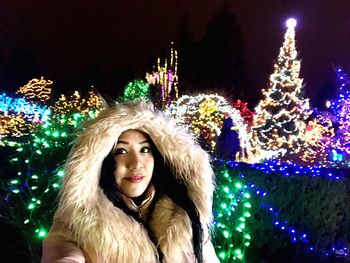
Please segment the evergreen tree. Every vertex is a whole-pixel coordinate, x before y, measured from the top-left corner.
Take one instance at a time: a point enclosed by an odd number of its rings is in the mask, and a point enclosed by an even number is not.
[[[269,156],[277,156],[281,157],[288,153],[288,155],[299,151],[304,142],[303,138],[306,126],[305,122],[310,113],[308,99],[303,98],[302,94],[303,84],[303,80],[299,76],[301,64],[297,57],[297,53],[295,45],[295,29],[296,21],[290,18],[287,22],[287,30],[284,37],[284,42],[274,67],[274,73],[270,75],[270,87],[266,90],[262,89],[263,98],[255,109],[256,113],[254,120],[253,140],[257,152],[260,157],[265,158]]]
[[[196,56],[193,62],[196,63],[197,70],[194,73],[194,79],[197,89],[199,88],[203,91],[215,88],[221,88],[229,91],[235,94],[241,93],[241,89],[236,89],[236,87],[240,86],[242,79],[241,79],[244,60],[244,48],[243,37],[240,26],[235,15],[230,12],[228,1],[225,1],[223,6],[210,22],[207,26],[206,33],[201,41],[196,46]]]

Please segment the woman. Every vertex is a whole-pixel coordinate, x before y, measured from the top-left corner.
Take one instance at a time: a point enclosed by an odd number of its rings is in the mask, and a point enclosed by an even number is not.
[[[59,206],[55,214],[53,224],[48,235],[43,243],[43,251],[42,262],[87,262],[91,263],[124,262],[128,263],[139,262],[165,262],[169,263],[192,262],[219,262],[210,239],[211,210],[213,187],[213,172],[210,165],[208,154],[195,143],[192,137],[161,112],[154,110],[151,104],[141,102],[120,104],[102,111],[96,119],[89,124],[80,136],[72,149],[66,165],[65,174],[60,195]]]

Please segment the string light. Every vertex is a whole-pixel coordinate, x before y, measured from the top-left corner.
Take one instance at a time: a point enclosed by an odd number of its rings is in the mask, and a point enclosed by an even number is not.
[[[259,173],[252,173],[253,170],[262,172],[261,176],[265,176],[270,173],[275,179],[277,175],[282,175],[286,177],[317,177],[329,180],[339,181],[344,179],[344,175],[342,171],[332,171],[324,168],[306,167],[283,164],[276,162],[269,162],[258,164],[252,164],[233,162],[229,162],[218,159],[214,159],[214,166],[221,186],[222,178],[229,178],[229,185],[235,185],[239,188],[245,188],[245,192],[255,196],[253,203],[253,207],[257,207],[258,202],[261,202],[260,207],[264,213],[271,217],[271,224],[273,228],[283,232],[289,237],[291,244],[299,243],[303,245],[298,248],[311,252],[325,255],[326,256],[334,255],[338,251],[342,251],[347,255],[347,250],[346,245],[336,241],[331,245],[327,243],[312,244],[312,240],[306,232],[299,229],[288,222],[287,215],[283,215],[275,208],[266,202],[266,200],[271,200],[266,190],[257,187],[256,183],[250,180],[254,178],[258,178]],[[221,196],[228,192],[224,184],[224,190],[220,189]],[[219,207],[216,202],[214,208],[220,211]],[[259,182],[266,182],[265,178]],[[252,242],[255,242],[253,237]],[[222,253],[223,257],[226,254]],[[254,222],[249,223],[254,224]]]
[[[149,88],[149,84],[142,80],[136,80],[128,83],[124,90],[124,94],[122,98],[122,100],[128,101],[138,99],[144,99],[148,100],[149,98],[150,93]]]
[[[52,91],[50,87],[53,83],[51,80],[45,80],[43,76],[39,79],[35,78],[31,80],[25,85],[19,88],[19,90],[15,93],[17,94],[19,93],[24,95],[27,100],[34,101],[39,100],[39,102],[44,102],[50,99],[51,93]]]
[[[35,104],[29,102],[24,98],[11,98],[4,93],[0,95],[0,138],[9,137],[20,137],[30,133],[34,129],[36,125],[46,121],[49,116],[51,112],[47,107],[43,106],[39,106]]]
[[[179,97],[178,90],[178,83],[177,66],[178,60],[177,51],[173,47],[173,41],[171,44],[170,64],[169,66],[166,58],[164,64],[161,64],[159,57],[157,63],[157,69],[151,73],[146,73],[146,79],[149,84],[156,85],[160,85],[161,90],[160,95],[161,105],[161,109],[166,109],[170,105],[172,101],[176,101]]]

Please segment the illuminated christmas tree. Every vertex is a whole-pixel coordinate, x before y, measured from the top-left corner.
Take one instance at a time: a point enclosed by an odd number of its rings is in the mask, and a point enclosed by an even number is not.
[[[284,42],[274,67],[274,73],[270,75],[270,88],[262,90],[263,98],[255,109],[256,113],[254,120],[253,141],[258,155],[263,159],[273,156],[283,157],[286,153],[290,154],[297,153],[304,144],[303,138],[306,126],[305,121],[310,114],[309,103],[308,99],[302,97],[303,80],[299,76],[301,63],[297,58],[297,52],[295,46],[295,32],[296,20],[290,18],[287,22],[287,30],[284,37]]]

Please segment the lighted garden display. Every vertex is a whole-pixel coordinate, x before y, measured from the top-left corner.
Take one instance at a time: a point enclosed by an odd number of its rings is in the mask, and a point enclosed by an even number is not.
[[[327,99],[327,107],[323,111],[313,107],[303,90],[307,88],[301,74],[301,60],[296,49],[296,38],[297,20],[288,18],[283,42],[273,66],[273,70],[255,108],[236,96],[228,98],[216,92],[188,92],[180,87],[178,68],[181,64],[181,54],[172,45],[169,59],[158,58],[157,65],[140,79],[129,80],[123,88],[123,93],[114,102],[138,100],[151,101],[156,107],[189,131],[200,145],[210,154],[215,174],[216,189],[213,198],[212,240],[217,254],[221,262],[260,262],[263,253],[266,257],[278,251],[293,250],[295,254],[314,255],[327,258],[347,256],[347,246],[350,242],[350,79],[347,70],[340,66],[334,66],[334,79],[337,85],[336,96]],[[64,164],[73,142],[87,121],[94,119],[107,104],[102,96],[91,90],[84,93],[78,90],[60,94],[57,99],[53,99],[53,81],[41,77],[33,79],[18,89],[13,97],[4,92],[0,96],[0,149],[3,157],[0,169],[1,216],[5,222],[19,230],[33,258],[40,257],[41,242],[48,232],[57,203],[57,197],[64,174]],[[229,128],[237,137],[224,146],[228,149],[236,148],[237,152],[224,158],[218,154],[217,144],[226,122],[232,124]]]

